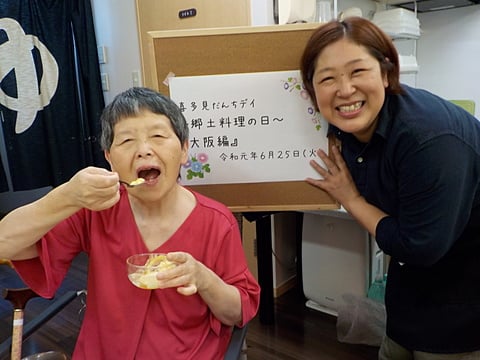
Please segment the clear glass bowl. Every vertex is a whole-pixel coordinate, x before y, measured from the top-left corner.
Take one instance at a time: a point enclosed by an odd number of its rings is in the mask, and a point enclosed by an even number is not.
[[[166,259],[166,254],[158,253],[144,253],[142,254],[136,254],[131,256],[126,260],[128,277],[131,282],[136,286],[143,289],[156,289],[160,286],[156,276],[158,273],[175,267],[177,264]]]

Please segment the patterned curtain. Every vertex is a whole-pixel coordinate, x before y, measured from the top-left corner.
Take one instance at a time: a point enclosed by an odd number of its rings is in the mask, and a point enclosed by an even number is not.
[[[11,179],[11,183],[14,191],[35,189],[47,186],[56,186],[66,181],[78,170],[89,165],[107,166],[97,142],[99,131],[99,119],[104,103],[90,0],[1,0],[0,6],[0,118],[2,125],[4,148],[2,161]],[[6,175],[0,171],[0,191],[8,191]]]

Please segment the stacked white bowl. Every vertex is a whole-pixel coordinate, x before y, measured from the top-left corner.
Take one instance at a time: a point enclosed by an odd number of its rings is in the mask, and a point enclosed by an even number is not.
[[[392,37],[397,38],[405,37],[406,38],[420,38],[420,23],[414,12],[403,8],[396,8],[394,9],[376,12],[373,17],[372,22],[378,26],[385,32]]]

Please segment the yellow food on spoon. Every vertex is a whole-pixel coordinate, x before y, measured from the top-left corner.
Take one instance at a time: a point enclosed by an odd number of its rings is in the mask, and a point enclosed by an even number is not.
[[[133,186],[139,185],[144,183],[145,181],[145,179],[143,178],[137,178],[137,179],[131,182],[130,185]]]

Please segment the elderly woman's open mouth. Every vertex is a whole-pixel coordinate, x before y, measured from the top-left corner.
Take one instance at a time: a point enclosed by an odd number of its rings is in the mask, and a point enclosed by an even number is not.
[[[142,169],[137,172],[138,178],[143,178],[145,181],[147,183],[158,178],[161,172],[159,169],[155,168],[145,168],[143,169]]]

